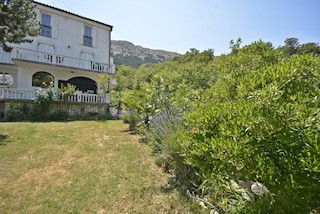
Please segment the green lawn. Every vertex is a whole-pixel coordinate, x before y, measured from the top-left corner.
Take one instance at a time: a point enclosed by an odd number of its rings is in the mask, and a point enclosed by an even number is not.
[[[120,121],[97,122],[93,121],[87,122],[76,122],[60,123],[56,122],[48,123],[0,123],[0,213],[196,213],[190,201],[180,196],[177,190],[164,191],[170,177],[154,164],[150,148],[146,145],[139,142],[139,136],[130,134],[124,130],[128,127]]]

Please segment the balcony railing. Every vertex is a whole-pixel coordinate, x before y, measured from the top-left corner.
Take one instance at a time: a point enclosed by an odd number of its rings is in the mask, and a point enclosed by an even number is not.
[[[36,90],[24,90],[8,88],[0,88],[0,100],[34,100],[36,96]],[[66,101],[67,102],[92,103],[109,103],[109,97],[108,95],[88,94],[75,94],[73,95],[68,97]],[[54,101],[59,101],[58,97],[60,96],[56,95]]]
[[[114,64],[100,62],[92,60],[87,60],[79,58],[72,57],[58,54],[46,52],[34,50],[19,48],[14,48],[11,53],[5,52],[0,48],[0,63],[6,63],[13,64],[13,60],[21,60],[35,62],[43,63],[53,65],[82,69],[102,73],[106,73],[115,74],[115,68]]]
[[[0,88],[0,100],[2,99],[6,99],[23,100],[30,100],[34,99],[36,95],[36,91],[34,90],[23,90],[7,88]]]

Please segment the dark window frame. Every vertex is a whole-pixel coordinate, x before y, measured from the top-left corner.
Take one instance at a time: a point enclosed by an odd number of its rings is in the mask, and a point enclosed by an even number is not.
[[[83,44],[84,46],[93,47],[92,29],[92,27],[86,26],[84,26]]]
[[[52,36],[51,18],[51,15],[43,13],[41,15],[41,25],[40,23],[41,30],[40,35],[43,36],[51,38]],[[48,17],[48,20],[44,18],[47,17]]]

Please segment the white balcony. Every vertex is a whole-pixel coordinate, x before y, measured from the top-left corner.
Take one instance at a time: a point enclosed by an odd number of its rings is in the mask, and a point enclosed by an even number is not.
[[[7,88],[0,88],[0,100],[34,100],[36,95],[36,90],[26,90]],[[74,95],[68,97],[66,101],[64,102],[70,102],[89,103],[109,103],[109,97],[106,93],[106,95],[92,94],[79,93],[75,93]],[[56,95],[54,100],[58,102],[58,95]]]
[[[100,73],[104,73],[115,74],[115,68],[114,64],[107,63],[91,60],[87,60],[79,58],[72,57],[64,55],[46,52],[34,50],[19,48],[13,48],[12,52],[5,52],[2,50],[0,50],[0,63],[14,64],[14,60],[19,60],[33,62],[48,64],[57,66],[61,66],[80,69],[87,70]]]

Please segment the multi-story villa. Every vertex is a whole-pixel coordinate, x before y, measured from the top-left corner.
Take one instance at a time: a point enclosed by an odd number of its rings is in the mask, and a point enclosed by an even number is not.
[[[51,81],[57,90],[62,84],[71,83],[77,87],[77,98],[73,97],[70,101],[92,103],[108,103],[107,95],[99,93],[101,88],[98,83],[99,74],[104,73],[111,74],[115,74],[115,67],[110,58],[110,46],[112,26],[107,24],[50,6],[41,3],[35,2],[35,10],[41,29],[39,35],[31,38],[33,43],[12,44],[13,48],[11,52],[4,52],[0,46],[0,109],[1,107],[1,100],[30,100],[34,98],[37,90],[44,82],[48,85]]]

